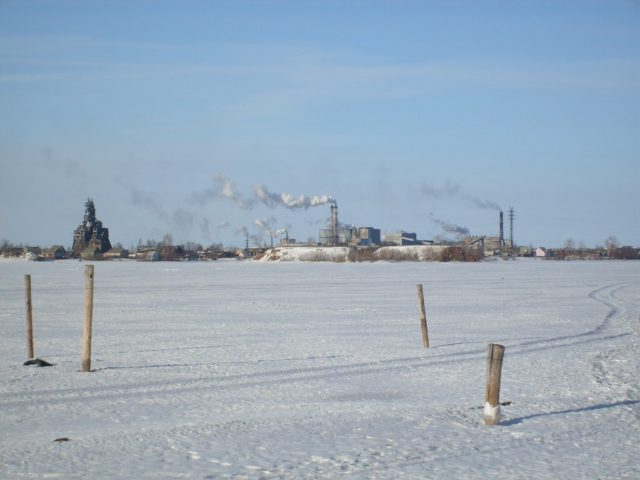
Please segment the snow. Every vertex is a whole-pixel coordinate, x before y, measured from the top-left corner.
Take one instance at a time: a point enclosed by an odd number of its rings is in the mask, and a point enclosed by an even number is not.
[[[448,247],[445,245],[406,245],[404,246],[388,246],[382,247],[375,251],[375,256],[378,258],[389,259],[391,260],[395,258],[402,259],[413,259],[417,261],[424,261],[437,260],[442,252]]]
[[[484,415],[485,419],[498,420],[499,420],[500,416],[500,404],[493,406],[488,402],[485,402],[484,409]]]
[[[258,261],[267,262],[305,261],[310,262],[316,261],[341,262],[345,262],[349,260],[350,247],[276,247],[268,250],[265,253]]]
[[[84,261],[49,262],[0,261],[0,479],[308,478],[409,479],[440,478],[640,478],[637,447],[640,442],[640,357],[638,353],[640,326],[640,261],[555,262],[532,260],[468,263],[401,263],[217,262],[149,263],[128,261],[95,263],[92,373],[80,373]],[[512,403],[502,407],[500,424],[492,428],[483,424],[487,343],[505,344],[500,399]],[[36,355],[56,365],[48,368],[26,367],[23,274],[31,274]],[[431,348],[423,350],[415,285],[423,283]]]

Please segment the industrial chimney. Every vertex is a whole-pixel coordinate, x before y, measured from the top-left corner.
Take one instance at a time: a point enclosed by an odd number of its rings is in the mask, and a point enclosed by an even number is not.
[[[515,211],[513,207],[510,207],[509,211],[510,231],[509,242],[510,242],[509,246],[512,250],[514,246],[513,229],[513,223],[515,215]]]
[[[504,245],[504,234],[503,215],[503,211],[500,211],[499,218],[499,233],[500,248],[501,250]]]
[[[331,211],[331,242],[332,246],[336,246],[338,242],[338,211],[337,202],[330,205]]]

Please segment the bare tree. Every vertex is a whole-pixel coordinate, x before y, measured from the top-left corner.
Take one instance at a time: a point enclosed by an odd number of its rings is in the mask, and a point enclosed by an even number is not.
[[[610,235],[605,241],[605,246],[607,250],[612,251],[618,248],[619,246],[619,242],[615,235]]]
[[[173,237],[170,233],[166,233],[163,237],[161,244],[163,246],[172,246],[173,244]]]

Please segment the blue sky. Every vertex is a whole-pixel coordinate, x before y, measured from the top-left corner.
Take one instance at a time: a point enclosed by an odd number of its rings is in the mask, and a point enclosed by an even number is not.
[[[329,214],[328,205],[294,210],[257,202],[243,208],[221,191],[223,177],[234,183],[234,198],[254,199],[253,187],[264,184],[273,193],[332,196],[338,201],[341,222],[390,230],[406,229],[425,239],[445,235],[438,220],[469,229],[472,234],[497,234],[498,212],[492,207],[516,208],[515,241],[522,244],[561,246],[568,238],[594,246],[614,234],[622,244],[640,245],[640,2],[634,1],[354,1],[350,2],[42,1],[0,1],[0,238],[31,244],[71,244],[73,229],[81,222],[85,198],[94,198],[98,217],[110,230],[111,239],[126,246],[171,233],[176,240],[243,245],[243,228],[267,240],[256,219],[301,240],[313,237]]]

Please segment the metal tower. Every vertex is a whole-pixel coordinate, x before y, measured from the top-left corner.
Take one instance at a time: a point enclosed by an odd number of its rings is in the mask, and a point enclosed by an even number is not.
[[[510,248],[512,248],[513,249],[515,245],[514,241],[513,232],[513,223],[515,216],[515,211],[513,207],[510,207],[509,210],[510,233]]]
[[[336,246],[338,242],[338,210],[337,203],[333,203],[335,204],[331,204],[331,221],[330,219],[331,225],[331,242],[332,246]]]

